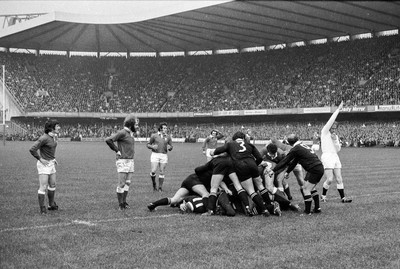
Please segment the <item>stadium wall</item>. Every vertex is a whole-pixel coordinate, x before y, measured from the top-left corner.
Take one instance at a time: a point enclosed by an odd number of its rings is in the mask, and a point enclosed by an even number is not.
[[[271,109],[255,110],[218,111],[208,112],[186,112],[164,113],[135,113],[138,118],[143,122],[150,124],[166,121],[170,124],[181,123],[190,123],[194,124],[209,123],[247,123],[299,121],[307,121],[311,122],[318,121],[326,121],[331,113],[335,111],[336,107],[316,107],[312,108]],[[344,107],[340,114],[340,120],[347,121],[359,121],[400,120],[400,105],[378,105],[376,106],[364,106]],[[96,119],[99,121],[114,121],[118,123],[126,117],[127,113],[100,113],[46,112],[30,112],[22,116],[18,116],[11,118],[22,121],[30,121],[40,118],[56,118],[66,122],[92,122]]]

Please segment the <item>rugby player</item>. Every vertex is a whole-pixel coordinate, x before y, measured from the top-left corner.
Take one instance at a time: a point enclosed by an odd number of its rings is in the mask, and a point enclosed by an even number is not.
[[[261,195],[256,192],[253,181],[254,180],[257,182],[261,182],[261,179],[259,175],[258,166],[262,161],[261,155],[257,148],[246,140],[246,135],[242,132],[238,131],[232,136],[232,140],[217,148],[211,155],[217,155],[225,152],[228,153],[232,160],[233,166],[235,170],[240,183],[254,202],[261,210],[261,214],[265,216],[269,216],[270,215],[268,211]]]
[[[124,127],[115,134],[105,139],[105,141],[112,151],[116,152],[116,164],[118,176],[118,184],[116,189],[118,202],[120,211],[130,207],[126,201],[127,196],[129,191],[129,187],[131,183],[133,177],[134,169],[134,158],[135,150],[134,146],[135,142],[134,136],[139,128],[139,120],[133,115],[128,115],[125,119],[123,125]],[[116,141],[117,145],[114,145]]]
[[[204,156],[205,154],[208,163],[212,158],[211,154],[209,153],[212,151],[217,147],[218,140],[223,138],[225,136],[217,130],[213,129],[215,130],[212,130],[209,136],[204,140],[202,148]]]
[[[314,201],[314,213],[320,213],[321,211],[319,203],[319,195],[316,189],[316,186],[320,181],[324,173],[324,168],[321,162],[316,154],[312,152],[311,148],[301,143],[298,138],[295,134],[290,134],[287,139],[288,143],[292,147],[283,160],[280,161],[275,167],[271,169],[273,173],[277,173],[278,171],[288,165],[287,173],[290,173],[298,163],[305,169],[306,173],[304,180],[303,192],[303,196],[305,204],[305,208],[304,213],[310,215],[311,213],[311,208],[313,199]]]
[[[150,174],[152,182],[153,187],[153,191],[157,191],[162,192],[163,190],[163,185],[165,178],[165,170],[168,163],[168,157],[167,152],[173,150],[172,139],[168,132],[168,126],[166,122],[161,122],[158,128],[158,132],[152,135],[146,147],[152,151],[151,156],[151,170]],[[159,170],[159,177],[158,175],[159,182],[158,189],[156,183],[156,173],[158,168]]]
[[[49,120],[45,122],[44,130],[44,134],[40,136],[38,140],[34,142],[29,151],[30,151],[31,155],[37,159],[37,168],[39,176],[39,181],[38,198],[40,210],[40,214],[47,214],[47,210],[58,210],[58,206],[54,200],[56,187],[56,171],[55,166],[58,164],[55,158],[55,154],[57,145],[57,137],[61,128],[58,121],[53,119],[49,119]],[[45,200],[46,192],[47,190],[48,202],[48,207],[46,211]],[[40,155],[38,152],[39,149]]]
[[[321,131],[321,152],[322,150],[321,160],[324,166],[325,172],[326,180],[323,184],[323,190],[321,198],[323,202],[327,202],[326,196],[329,188],[334,178],[336,181],[337,187],[342,203],[348,203],[352,202],[352,199],[345,196],[344,190],[344,186],[342,177],[341,172],[342,165],[338,155],[338,153],[341,149],[341,146],[338,135],[335,133],[338,127],[338,123],[335,121],[340,111],[343,107],[343,100],[339,106],[324,126]]]

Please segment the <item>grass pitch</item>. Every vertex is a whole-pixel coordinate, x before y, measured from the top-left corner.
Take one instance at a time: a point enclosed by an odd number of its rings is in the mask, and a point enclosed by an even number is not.
[[[5,147],[1,144],[0,155],[1,184],[0,191],[0,268],[400,268],[400,187],[399,149],[389,148],[343,148],[340,154],[343,165],[343,175],[346,194],[354,198],[351,204],[341,204],[334,184],[328,193],[329,202],[322,204],[322,215],[302,216],[294,212],[284,212],[282,217],[271,216],[267,218],[259,216],[249,218],[239,215],[231,218],[219,216],[181,215],[176,208],[160,207],[154,212],[149,212],[146,207],[148,203],[166,196],[171,197],[179,187],[181,182],[197,166],[205,162],[200,144],[174,144],[174,150],[170,153],[163,193],[153,193],[150,178],[150,152],[143,143],[136,143],[135,174],[128,199],[131,208],[125,211],[118,211],[116,193],[117,175],[115,165],[115,156],[105,143],[89,143],[70,142],[60,143],[57,149],[57,183],[56,200],[60,207],[60,211],[50,212],[45,216],[40,215],[37,200],[38,179],[35,159],[28,153],[31,142],[8,142]],[[291,177],[289,181],[295,201],[304,207],[295,179]]]

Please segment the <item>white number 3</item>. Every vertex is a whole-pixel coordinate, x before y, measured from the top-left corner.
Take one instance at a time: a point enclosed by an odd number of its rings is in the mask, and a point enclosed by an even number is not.
[[[237,152],[245,152],[246,151],[245,142],[242,140],[238,140],[240,141],[236,141],[240,144],[241,149]]]

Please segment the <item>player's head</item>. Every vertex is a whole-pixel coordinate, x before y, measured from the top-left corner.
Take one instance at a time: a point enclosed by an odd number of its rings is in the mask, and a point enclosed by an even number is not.
[[[213,129],[210,133],[212,136],[216,136],[217,134],[217,130]]]
[[[293,134],[289,134],[291,135],[288,135],[287,140],[289,144],[289,145],[293,146],[299,139],[298,139],[297,135]]]
[[[168,126],[166,122],[161,122],[159,125],[158,130],[159,132],[163,132],[166,133],[168,128]]]
[[[271,143],[267,145],[267,151],[270,156],[274,156],[277,152],[277,146],[274,144]]]
[[[50,119],[45,122],[45,129],[44,131],[47,135],[50,132],[58,132],[59,128],[60,130],[59,122],[57,120],[53,119]]]
[[[179,208],[181,212],[181,213],[185,214],[186,213],[192,213],[194,209],[192,204],[190,202],[186,202],[184,199],[180,205],[179,204]]]
[[[330,129],[334,131],[338,128],[339,124],[337,121],[334,121]]]
[[[130,114],[125,118],[124,123],[124,127],[125,127],[129,128],[132,132],[136,132],[138,130],[139,124],[139,120],[135,115],[131,114]]]
[[[239,131],[237,132],[232,136],[232,140],[234,141],[238,139],[242,139],[244,140],[246,136],[243,132]]]

